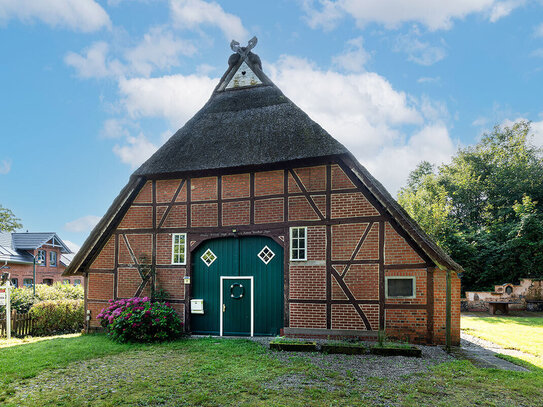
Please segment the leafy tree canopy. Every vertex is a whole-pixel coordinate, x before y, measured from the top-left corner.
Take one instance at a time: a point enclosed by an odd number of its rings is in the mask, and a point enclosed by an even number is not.
[[[509,127],[496,126],[490,134],[485,134],[477,144],[458,151],[450,163],[436,168],[424,161],[410,174],[406,186],[398,193],[398,201],[419,224],[430,235],[462,265],[466,271],[462,280],[465,289],[488,289],[493,285],[517,280],[523,277],[543,277],[543,217],[540,203],[543,203],[543,150],[533,145],[529,122],[521,121]]]
[[[5,208],[0,205],[0,231],[8,232],[12,232],[17,229],[22,228],[22,224],[20,223],[20,219],[17,218],[10,209]]]

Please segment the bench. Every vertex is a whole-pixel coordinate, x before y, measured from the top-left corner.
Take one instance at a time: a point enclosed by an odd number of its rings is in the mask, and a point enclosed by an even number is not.
[[[509,304],[511,304],[511,302],[503,301],[490,301],[488,302],[489,308],[489,313],[495,316],[496,312],[496,311],[500,311],[503,315],[508,315],[509,313]]]

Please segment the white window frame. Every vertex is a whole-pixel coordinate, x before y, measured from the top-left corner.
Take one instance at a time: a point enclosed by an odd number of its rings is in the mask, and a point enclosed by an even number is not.
[[[415,299],[416,297],[416,277],[414,276],[385,276],[385,298],[389,299]],[[397,280],[400,279],[412,279],[413,295],[411,296],[389,296],[388,293],[388,281],[391,280]]]
[[[171,264],[174,265],[186,265],[187,253],[187,234],[185,233],[174,233],[176,234],[172,234],[172,251]],[[183,237],[184,247],[184,252],[183,261],[181,262],[175,262],[175,240],[176,236],[181,236]]]
[[[289,248],[290,256],[289,254],[290,261],[307,261],[307,256],[308,238],[307,227],[303,226],[304,227],[290,227],[289,233],[290,237],[290,250]],[[304,231],[304,248],[303,246],[304,252],[304,258],[298,258],[294,259],[293,256],[293,230],[296,229],[303,229]],[[299,247],[296,249],[298,250],[301,248]]]
[[[57,257],[57,252],[53,251],[50,251],[49,254],[49,266],[52,267],[57,267],[57,261],[58,255]],[[54,263],[52,259],[52,258],[54,257]]]

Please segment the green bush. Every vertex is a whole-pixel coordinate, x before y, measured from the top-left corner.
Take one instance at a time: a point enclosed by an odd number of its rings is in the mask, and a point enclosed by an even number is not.
[[[109,306],[103,309],[97,318],[101,320],[101,325],[107,327],[109,335],[115,340],[119,342],[150,342],[170,340],[181,336],[183,329],[183,324],[174,309],[166,302],[153,302],[147,297],[142,298],[136,297],[116,301],[110,300]]]
[[[67,300],[52,300],[44,301],[34,304],[28,313],[34,318],[34,325],[33,336],[42,336],[60,333],[78,332],[84,327],[85,318],[84,305],[84,300],[75,300],[69,299]]]
[[[33,305],[41,301],[70,299],[73,300],[82,300],[84,297],[84,290],[82,286],[74,286],[67,284],[56,283],[51,286],[40,284],[36,285],[36,297],[33,296],[33,287],[24,287],[12,289],[11,294],[11,307],[21,313],[27,313]],[[0,307],[0,312],[4,312],[4,307]]]

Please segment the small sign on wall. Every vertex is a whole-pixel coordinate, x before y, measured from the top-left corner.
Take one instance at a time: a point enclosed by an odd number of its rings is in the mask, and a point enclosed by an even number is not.
[[[190,284],[190,276],[185,276],[184,279],[184,284]]]

